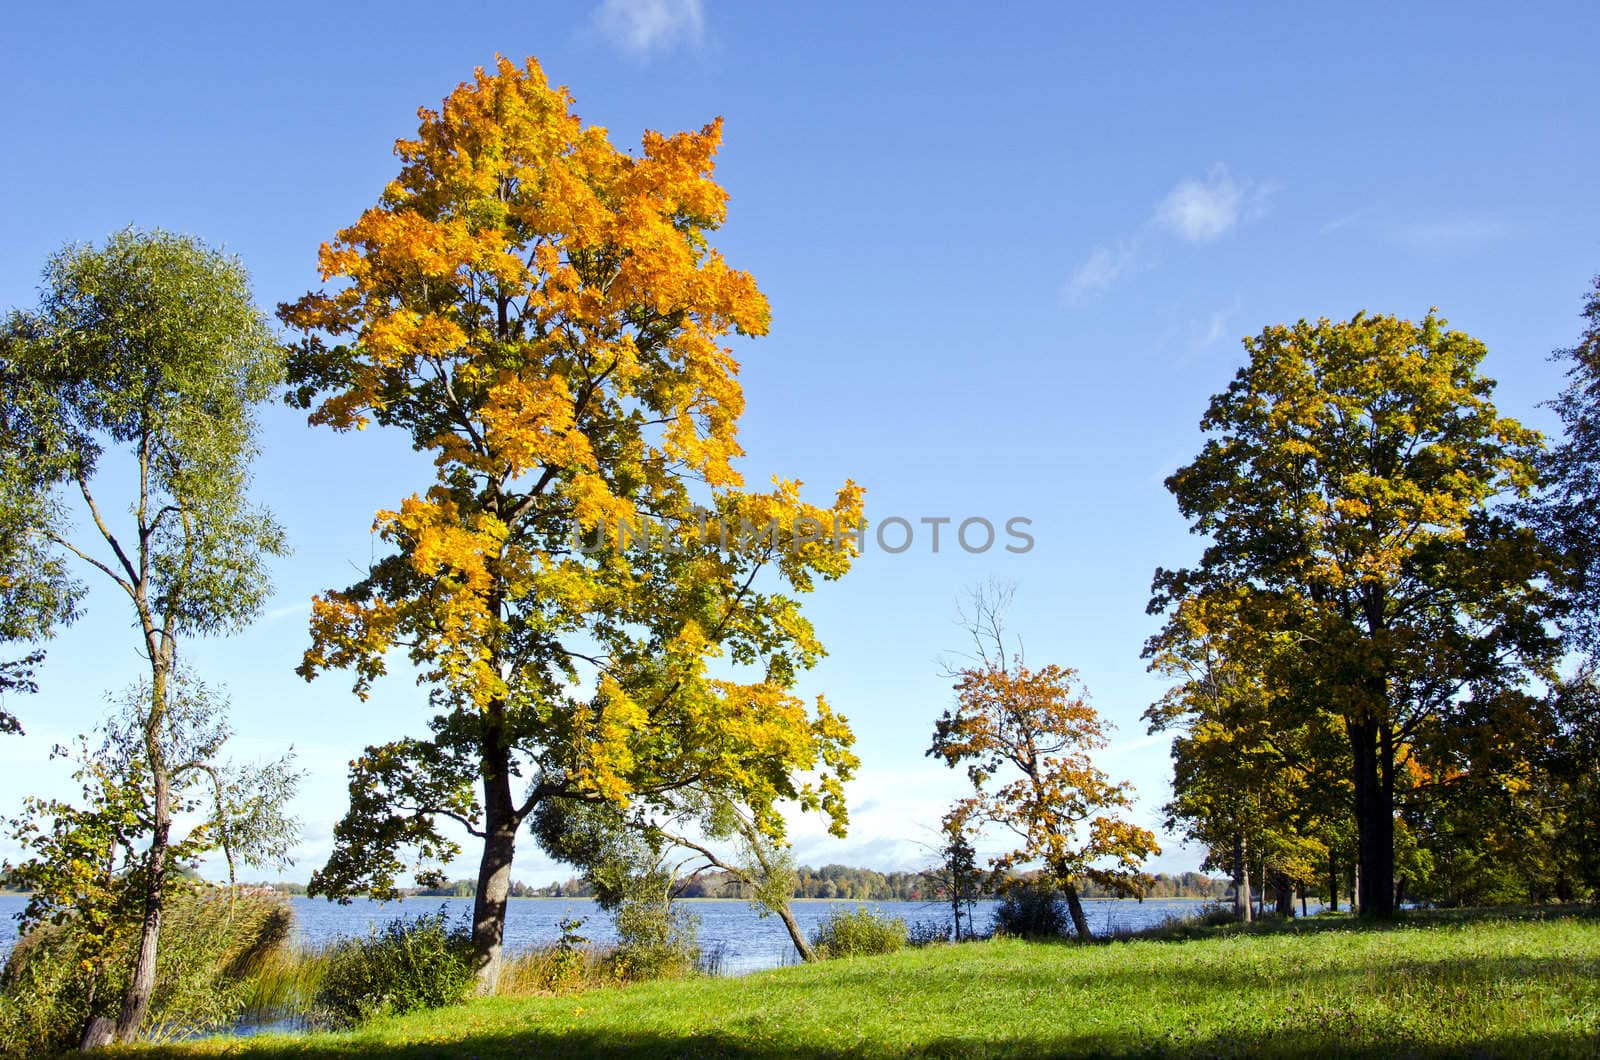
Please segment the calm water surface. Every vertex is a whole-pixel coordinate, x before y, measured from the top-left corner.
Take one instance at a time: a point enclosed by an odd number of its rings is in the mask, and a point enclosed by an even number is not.
[[[779,919],[760,916],[746,901],[701,899],[679,903],[699,919],[699,942],[707,953],[720,953],[724,973],[740,973],[779,966],[794,961],[793,947]],[[292,898],[297,941],[313,947],[343,936],[359,935],[398,916],[413,917],[444,910],[451,921],[469,922],[471,899],[411,898],[386,904],[360,899],[343,906],[322,899]],[[589,899],[512,899],[507,907],[506,948],[511,952],[557,941],[563,919],[583,919],[580,933],[596,945],[615,941],[609,917]],[[1128,900],[1089,900],[1084,903],[1093,930],[1098,934],[1115,929],[1138,929],[1199,911],[1206,903],[1182,899],[1150,899],[1143,902]],[[914,924],[920,922],[950,925],[950,908],[941,904],[897,901],[797,900],[794,905],[794,917],[808,935],[831,912],[863,905]],[[17,934],[16,918],[27,900],[21,896],[0,895],[0,950],[8,949]],[[997,902],[977,902],[977,925],[987,928]]]

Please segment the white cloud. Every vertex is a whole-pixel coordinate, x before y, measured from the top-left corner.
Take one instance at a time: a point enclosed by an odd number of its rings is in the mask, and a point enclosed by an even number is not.
[[[1113,243],[1098,245],[1070,275],[1064,287],[1064,295],[1073,303],[1104,292],[1125,275],[1147,265],[1160,249],[1161,243],[1171,237],[1189,243],[1208,243],[1217,240],[1237,226],[1262,214],[1273,187],[1234,177],[1226,166],[1218,163],[1204,178],[1182,180],[1159,201],[1152,214],[1135,231]]]
[[[1207,348],[1223,340],[1227,335],[1229,319],[1232,315],[1231,311],[1219,310],[1212,313],[1206,322],[1203,331],[1196,336],[1194,345],[1198,348]]]
[[[1181,182],[1162,200],[1152,220],[1157,227],[1189,242],[1211,242],[1234,227],[1255,193],[1249,184],[1235,180],[1225,166],[1217,165],[1204,180],[1186,180]]]
[[[1377,207],[1367,206],[1336,218],[1322,225],[1318,230],[1320,235],[1327,235],[1349,227],[1370,217]]]
[[[704,29],[704,15],[701,0],[604,0],[595,14],[595,22],[601,33],[621,48],[641,57],[683,45],[697,46],[702,40]]]

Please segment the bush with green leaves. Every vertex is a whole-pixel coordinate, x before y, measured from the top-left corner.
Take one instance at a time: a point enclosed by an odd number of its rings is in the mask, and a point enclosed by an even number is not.
[[[701,956],[697,941],[698,919],[675,904],[678,879],[665,858],[666,838],[658,830],[636,827],[610,807],[566,799],[549,799],[539,805],[533,815],[533,828],[543,848],[553,856],[580,868],[585,879],[593,885],[596,904],[613,918],[618,945],[604,960],[612,977],[625,982],[663,978],[681,978],[696,970]]]
[[[861,906],[851,911],[834,911],[827,916],[810,937],[811,947],[821,959],[828,959],[875,955],[896,952],[906,945],[908,932],[904,920]]]
[[[234,1022],[246,1008],[250,979],[259,963],[288,944],[293,913],[280,896],[236,893],[191,884],[173,894],[162,922],[154,993],[140,1036],[155,1041],[178,1039]],[[134,935],[123,931],[108,948],[105,935],[88,929],[74,917],[38,928],[16,944],[0,972],[0,1057],[30,1057],[74,1048],[91,1016],[115,1016],[134,957]]]
[[[995,934],[1028,939],[1049,939],[1070,936],[1072,932],[1070,915],[1065,901],[1059,891],[1047,885],[1030,881],[1017,881],[1007,888],[1000,904],[995,910],[992,929]]]
[[[908,924],[907,943],[914,948],[951,942],[953,935],[953,925],[935,920],[921,919]]]
[[[612,913],[618,945],[609,958],[616,978],[625,981],[683,978],[696,970],[700,955],[698,943],[698,917],[680,907],[671,897],[671,878],[659,873],[644,873],[629,882],[627,889],[611,903],[602,903]]]
[[[327,950],[325,970],[314,1003],[320,1015],[337,1024],[354,1025],[375,1017],[449,1005],[464,1000],[473,989],[475,977],[470,931],[465,925],[450,925],[443,908],[437,913],[415,918],[396,918],[365,936],[342,940]]]

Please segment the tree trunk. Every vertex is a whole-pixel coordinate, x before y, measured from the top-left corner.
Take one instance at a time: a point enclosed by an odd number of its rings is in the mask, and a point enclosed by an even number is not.
[[[113,1044],[116,1024],[114,1020],[103,1017],[90,1017],[79,1043],[79,1051],[86,1052]]]
[[[1329,874],[1328,878],[1329,888],[1329,909],[1335,912],[1339,910],[1339,876],[1337,860],[1330,850],[1329,859]]]
[[[1242,923],[1252,923],[1251,886],[1246,844],[1242,836],[1236,836],[1234,854],[1234,877],[1235,897],[1234,902],[1236,918]]]
[[[1267,890],[1267,879],[1266,862],[1264,854],[1258,860],[1259,872],[1257,878],[1260,882],[1260,886],[1255,889],[1256,907],[1255,915],[1258,920],[1265,917],[1265,898]]]
[[[1393,729],[1385,723],[1380,729],[1379,754],[1379,786],[1375,825],[1376,839],[1375,886],[1380,889],[1382,900],[1377,917],[1391,917],[1398,907],[1395,856],[1395,782],[1394,769],[1396,754]]]
[[[1276,916],[1286,919],[1292,919],[1294,915],[1293,894],[1292,883],[1283,872],[1274,873],[1275,907]]]
[[[126,1044],[136,1039],[145,1020],[155,985],[158,943],[163,911],[163,893],[170,826],[170,812],[166,804],[169,795],[164,776],[156,782],[156,822],[151,844],[146,856],[146,880],[143,915],[134,970],[125,993],[116,1026],[115,1039]]]
[[[145,750],[153,784],[151,841],[145,859],[144,908],[133,972],[124,994],[114,1034],[116,1042],[129,1043],[137,1038],[147,1015],[156,980],[157,955],[164,900],[164,891],[171,826],[170,786],[160,741],[165,712],[170,655],[158,647],[153,658],[150,711],[145,721]],[[156,644],[155,639],[147,635],[147,643]]]
[[[1390,735],[1386,730],[1380,749],[1380,727],[1375,721],[1364,720],[1346,723],[1352,747],[1358,843],[1358,900],[1360,916],[1368,918],[1384,918],[1392,914],[1394,878],[1393,763]]]
[[[1064,883],[1062,889],[1073,924],[1076,937],[1080,941],[1088,941],[1092,939],[1092,934],[1079,896],[1076,887],[1070,883]]]
[[[474,902],[472,941],[480,994],[488,994],[495,990],[500,968],[505,923],[516,834],[520,821],[513,803],[508,754],[498,746],[498,728],[492,726],[484,741],[484,844]]]
[[[810,963],[816,961],[816,956],[794,918],[790,904],[786,902],[778,906],[775,911],[782,921],[797,952],[803,961]]]

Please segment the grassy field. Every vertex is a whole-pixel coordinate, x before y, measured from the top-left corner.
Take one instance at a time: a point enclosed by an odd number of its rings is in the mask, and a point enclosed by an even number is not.
[[[137,1051],[139,1056],[377,1057],[669,1056],[673,1057],[954,1056],[1600,1056],[1600,920],[1590,916],[1413,920],[1376,930],[1326,918],[1246,933],[1224,930],[1183,941],[1140,940],[1088,946],[1000,940],[771,971],[738,978],[660,982],[564,996],[497,998],[375,1023],[352,1033],[206,1041]]]

